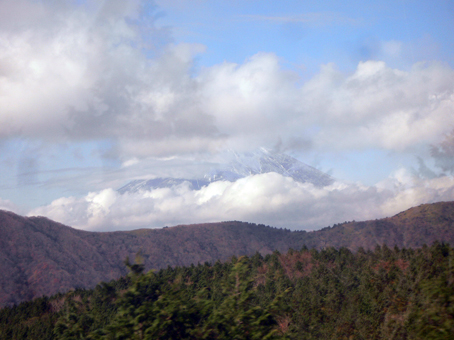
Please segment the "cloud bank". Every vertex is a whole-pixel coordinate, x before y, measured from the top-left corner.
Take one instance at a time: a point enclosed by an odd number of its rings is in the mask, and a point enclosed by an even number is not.
[[[91,141],[107,139],[114,142],[116,155],[123,159],[137,157],[179,155],[197,152],[213,152],[228,146],[238,149],[272,146],[279,141],[293,148],[295,140],[310,141],[310,145],[317,150],[335,149],[346,150],[371,147],[403,151],[422,144],[433,143],[454,126],[454,70],[447,65],[435,62],[422,62],[407,71],[391,68],[381,61],[361,61],[354,72],[348,73],[337,70],[334,64],[323,65],[316,76],[301,85],[298,74],[284,69],[278,56],[272,53],[259,53],[238,64],[226,62],[209,67],[197,67],[195,55],[204,53],[205,46],[194,44],[172,44],[170,31],[158,27],[152,17],[143,18],[145,10],[142,2],[89,1],[84,5],[75,5],[68,1],[56,2],[2,1],[0,32],[0,139],[20,137],[58,142],[65,141]],[[9,13],[17,13],[13,22]]]
[[[150,2],[113,0],[59,1],[4,0],[0,2],[0,142],[22,139],[45,145],[105,142],[113,148],[97,157],[113,158],[125,166],[155,157],[197,159],[201,155],[212,155],[226,148],[247,151],[261,146],[289,151],[311,150],[315,153],[339,153],[370,149],[383,150],[402,155],[422,150],[432,145],[433,165],[441,169],[440,173],[424,168],[429,176],[416,177],[403,170],[375,186],[337,182],[323,189],[299,183],[274,174],[252,176],[233,183],[221,182],[213,183],[199,191],[192,191],[187,185],[121,196],[113,188],[92,192],[83,197],[62,197],[45,206],[34,209],[29,214],[44,215],[70,225],[89,230],[106,230],[171,225],[181,223],[227,220],[244,220],[296,229],[312,229],[347,220],[383,217],[421,203],[453,199],[452,138],[440,143],[454,129],[454,70],[449,65],[432,61],[419,62],[407,69],[396,69],[379,60],[364,60],[352,71],[340,71],[334,63],[322,65],[318,74],[308,80],[285,67],[285,61],[273,53],[260,52],[239,63],[226,62],[209,66],[198,66],[197,55],[205,53],[206,45],[172,43],[172,30],[160,26],[156,10]],[[388,54],[400,54],[402,46],[398,40],[384,46]],[[18,184],[34,185],[36,176],[32,175]],[[0,199],[0,205],[13,207],[11,202]],[[25,175],[31,163],[23,163]]]
[[[43,215],[79,229],[105,231],[144,228],[158,228],[171,225],[234,220],[248,221],[297,230],[312,230],[345,221],[374,219],[390,216],[415,205],[424,203],[454,199],[454,179],[450,177],[442,177],[430,180],[423,180],[401,170],[392,177],[376,186],[369,187],[358,184],[335,183],[327,187],[319,188],[307,183],[299,183],[275,173],[268,173],[246,177],[235,182],[214,182],[198,191],[192,190],[187,182],[177,186],[134,193],[120,194],[112,189],[93,192],[82,198],[69,197],[57,199],[50,204],[33,210],[28,215]]]

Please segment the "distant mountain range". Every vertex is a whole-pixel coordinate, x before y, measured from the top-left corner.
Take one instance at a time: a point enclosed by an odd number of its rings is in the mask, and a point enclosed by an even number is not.
[[[148,180],[144,179],[133,180],[118,190],[122,194],[128,192],[148,191],[159,188],[171,187],[186,182],[190,184],[193,190],[199,190],[204,186],[217,181],[228,181],[233,182],[239,179],[252,175],[274,172],[284,176],[293,178],[295,181],[303,183],[308,182],[316,186],[321,187],[331,184],[333,180],[330,176],[290,156],[280,153],[273,152],[264,148],[261,148],[253,152],[245,153],[240,153],[230,150],[225,156],[226,162],[198,179],[172,178],[157,178]]]
[[[304,244],[310,248],[347,247],[352,250],[374,248],[377,244],[402,247],[417,247],[437,241],[454,243],[454,202],[441,202],[416,207],[389,218],[362,222],[346,222],[314,232],[292,231],[237,221],[181,226],[159,229],[143,229],[131,231],[107,232],[89,232],[71,228],[42,217],[23,217],[7,211],[0,211],[0,306],[9,305],[44,295],[49,295],[75,288],[90,288],[100,282],[118,278],[127,272],[123,261],[129,256],[132,260],[137,253],[141,252],[146,270],[224,260],[232,256],[249,255],[258,252],[268,254],[274,251],[286,252],[289,248],[300,249]]]

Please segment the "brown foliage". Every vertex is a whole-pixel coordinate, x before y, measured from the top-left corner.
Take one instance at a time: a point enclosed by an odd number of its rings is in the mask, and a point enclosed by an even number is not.
[[[283,268],[286,275],[291,279],[299,278],[310,275],[313,267],[312,258],[312,254],[307,251],[303,252],[294,252],[291,254],[289,253],[285,255],[280,255],[279,258],[281,265]]]
[[[10,212],[0,211],[0,297],[0,306],[9,305],[44,295],[50,295],[76,288],[90,288],[102,281],[110,281],[128,273],[123,261],[126,257],[133,258],[140,250],[144,259],[145,270],[165,268],[169,266],[181,266],[227,259],[232,256],[251,255],[258,251],[263,255],[272,253],[275,249],[284,254],[289,248],[300,249],[303,245],[319,249],[323,247],[346,247],[353,251],[359,248],[372,249],[378,244],[396,245],[401,248],[419,247],[437,240],[454,244],[454,202],[442,202],[415,207],[393,217],[372,221],[346,223],[314,232],[297,231],[293,232],[238,221],[180,226],[162,229],[146,229],[124,232],[88,232],[74,229],[41,217],[23,217]],[[291,256],[278,258],[286,275],[292,279],[307,275],[313,270],[309,252],[294,252]],[[399,259],[394,265],[405,271],[409,264]],[[258,273],[256,283],[262,282],[264,273]],[[379,264],[387,268],[390,264]]]

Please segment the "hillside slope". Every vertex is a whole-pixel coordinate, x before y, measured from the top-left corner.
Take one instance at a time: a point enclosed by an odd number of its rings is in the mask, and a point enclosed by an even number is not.
[[[234,255],[246,255],[258,252],[268,254],[275,250],[285,253],[289,248],[298,249],[305,245],[311,248],[340,247],[344,246],[354,250],[360,247],[370,249],[379,244],[402,247],[420,247],[423,243],[430,244],[436,240],[454,244],[454,202],[441,202],[412,208],[393,217],[372,221],[344,223],[312,232],[283,230],[244,222],[227,222],[182,226],[160,229],[146,229],[124,232],[96,233],[77,230],[41,217],[24,217],[5,211],[0,211],[0,300],[0,306],[9,305],[44,295],[49,295],[78,287],[91,288],[101,281],[108,281],[127,273],[123,262],[127,256],[133,259],[136,253],[141,252],[146,270],[164,268],[168,266],[181,266],[226,259]]]
[[[360,247],[367,249],[371,249],[378,244],[387,244],[388,246],[409,247],[415,248],[420,247],[424,244],[430,245],[435,241],[444,242],[454,244],[454,202],[441,202],[432,204],[426,204],[411,208],[392,217],[374,220],[359,222],[347,222],[304,235],[301,239],[309,248],[313,247],[318,248],[330,246],[338,248],[343,246],[355,251]]]

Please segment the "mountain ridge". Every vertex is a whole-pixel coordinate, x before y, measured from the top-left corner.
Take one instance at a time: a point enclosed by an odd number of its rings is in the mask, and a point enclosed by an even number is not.
[[[305,245],[310,248],[345,247],[355,251],[360,247],[372,250],[377,244],[402,247],[417,247],[437,241],[454,244],[454,202],[441,202],[414,207],[389,218],[358,222],[346,222],[316,231],[292,231],[244,222],[236,221],[174,226],[160,229],[141,229],[130,231],[100,232],[89,232],[72,228],[43,217],[23,217],[10,212],[0,210],[0,270],[3,274],[0,278],[0,306],[9,305],[44,295],[48,295],[76,288],[90,288],[102,281],[108,281],[126,274],[125,259],[130,258],[141,252],[146,270],[225,260],[232,256],[249,255],[259,252],[263,255],[276,251],[285,252],[290,248],[299,249]]]
[[[160,177],[152,179],[136,179],[119,188],[118,192],[122,194],[141,191],[149,191],[154,189],[171,187],[177,185],[188,182],[193,190],[199,190],[203,187],[217,181],[225,181],[234,182],[239,179],[252,175],[274,172],[286,177],[290,177],[297,182],[303,183],[308,182],[314,184],[315,186],[322,187],[333,183],[333,179],[328,175],[292,157],[282,153],[273,152],[264,148],[260,148],[255,151],[241,154],[229,149],[227,156],[228,162],[213,169],[200,178],[192,179],[180,178]]]

